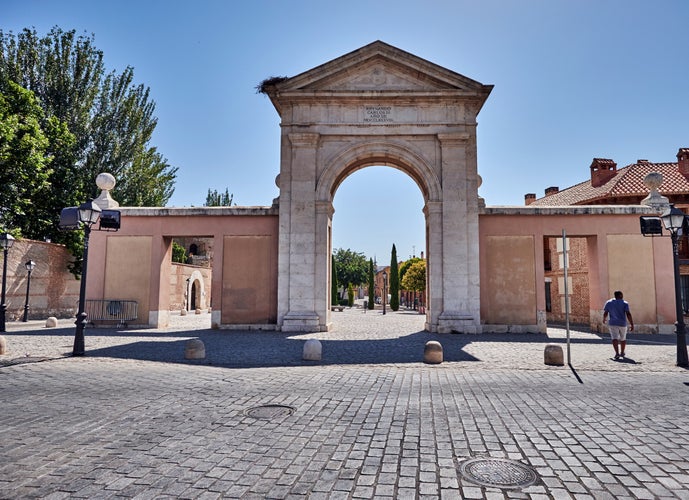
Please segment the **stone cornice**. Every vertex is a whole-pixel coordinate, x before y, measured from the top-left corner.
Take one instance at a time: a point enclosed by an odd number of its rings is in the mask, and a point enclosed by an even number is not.
[[[232,207],[123,207],[117,208],[123,216],[141,216],[145,217],[168,216],[269,216],[277,216],[279,211],[276,207],[256,206],[244,207],[234,206]]]

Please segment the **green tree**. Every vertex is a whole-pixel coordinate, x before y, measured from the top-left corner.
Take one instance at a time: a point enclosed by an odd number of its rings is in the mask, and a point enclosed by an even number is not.
[[[186,250],[182,245],[173,240],[172,245],[172,262],[175,262],[185,264],[187,263],[188,258]]]
[[[393,244],[391,252],[390,277],[390,281],[389,292],[391,296],[390,299],[390,308],[394,311],[399,311],[399,292],[400,288],[399,273],[397,258],[397,254],[395,244]]]
[[[424,260],[418,257],[413,257],[404,262],[399,268],[399,276],[400,282],[401,284],[403,280],[404,276],[411,265],[415,264],[414,263]],[[403,284],[402,284],[402,288],[406,290],[406,289]]]
[[[374,271],[373,258],[369,259],[368,284],[368,309],[374,309],[375,305],[375,290],[374,275]]]
[[[31,232],[31,227],[35,225],[40,226],[41,220],[34,220],[36,200],[49,195],[51,168],[50,141],[69,143],[73,138],[55,118],[46,121],[43,111],[33,93],[23,88],[14,82],[0,77],[0,201],[0,230],[5,231],[23,229],[23,233]]]
[[[99,194],[95,181],[97,174],[107,171],[116,177],[117,183],[112,195],[123,206],[164,206],[173,192],[177,169],[169,165],[165,159],[150,143],[157,121],[153,114],[156,105],[150,99],[150,90],[142,85],[135,85],[133,69],[129,66],[121,73],[106,73],[102,52],[95,47],[93,36],[76,36],[75,31],[63,31],[56,26],[43,38],[34,30],[25,29],[16,35],[0,31],[0,80],[11,80],[34,93],[44,112],[44,128],[49,138],[48,152],[52,158],[48,180],[50,187],[43,196],[33,198],[33,212],[21,226],[25,236],[38,239],[48,236],[54,241],[67,244],[77,259],[75,271],[79,273],[82,232],[64,232],[57,228],[60,210],[67,206],[76,206]],[[65,133],[68,129],[74,139],[69,141]],[[50,126],[58,127],[51,137]]]
[[[349,282],[347,291],[348,295],[348,305],[349,307],[353,307],[354,303],[354,289],[352,283],[350,283]]]
[[[367,278],[367,264],[365,256],[361,253],[353,251],[349,249],[336,249],[334,253],[334,257],[336,264],[338,284],[347,285],[351,284],[357,286],[366,282]]]
[[[426,261],[419,259],[418,261],[413,263],[406,271],[402,280],[402,285],[405,290],[424,292],[426,288]]]
[[[204,206],[232,206],[233,200],[233,194],[230,194],[227,187],[224,193],[220,193],[216,190],[212,190],[209,188],[206,200]]]
[[[331,305],[335,305],[339,303],[338,292],[338,285],[336,268],[336,264],[334,256],[331,256]]]

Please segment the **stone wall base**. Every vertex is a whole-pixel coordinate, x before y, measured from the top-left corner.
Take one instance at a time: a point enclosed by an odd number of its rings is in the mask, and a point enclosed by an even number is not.
[[[475,319],[472,315],[458,312],[445,311],[439,315],[436,331],[439,333],[481,333],[482,329],[481,325],[477,323]]]
[[[299,332],[308,333],[326,331],[327,327],[326,325],[321,326],[319,316],[314,312],[309,312],[304,311],[300,312],[288,312],[284,317],[280,330],[284,332]]]

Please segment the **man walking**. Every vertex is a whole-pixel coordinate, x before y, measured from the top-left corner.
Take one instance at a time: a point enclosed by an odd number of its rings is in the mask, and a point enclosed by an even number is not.
[[[608,325],[611,337],[616,359],[624,358],[625,354],[627,327],[627,319],[629,322],[629,331],[634,331],[634,326],[632,316],[627,302],[623,300],[623,293],[620,291],[614,291],[614,297],[607,301],[604,306],[603,323],[605,323],[609,315],[609,321]]]

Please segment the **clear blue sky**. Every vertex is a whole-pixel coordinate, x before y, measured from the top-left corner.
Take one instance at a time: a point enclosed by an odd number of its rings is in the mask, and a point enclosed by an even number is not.
[[[13,32],[32,25],[43,35],[53,26],[95,34],[96,46],[104,52],[106,67],[120,71],[129,64],[134,67],[136,81],[150,87],[159,123],[152,143],[179,171],[171,206],[202,206],[208,188],[231,191],[239,205],[269,205],[278,194],[274,181],[279,169],[279,117],[266,96],[255,93],[255,86],[268,76],[293,76],[378,39],[495,88],[478,117],[478,168],[484,182],[479,192],[488,205],[523,205],[524,193],[534,192],[540,197],[547,186],[566,187],[587,179],[592,157],[613,158],[620,167],[644,158],[654,162],[676,161],[677,149],[689,146],[689,2],[685,0],[418,0],[283,1],[67,0],[0,0],[0,29]],[[387,263],[393,241],[402,259],[425,247],[421,193],[407,176],[389,168],[373,167],[355,173],[345,181],[335,196],[334,247],[350,248]]]

